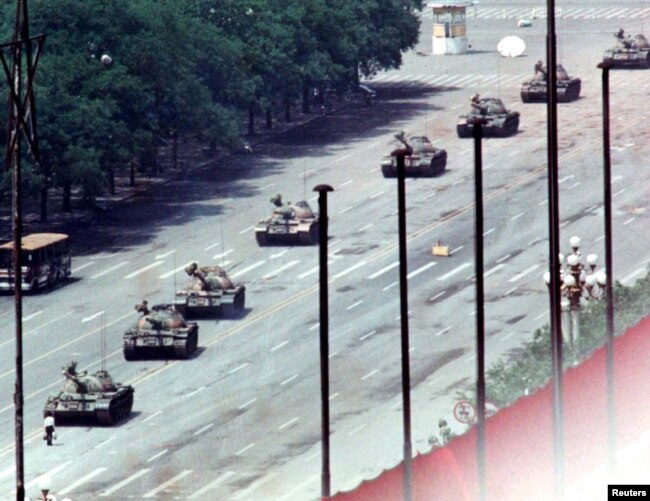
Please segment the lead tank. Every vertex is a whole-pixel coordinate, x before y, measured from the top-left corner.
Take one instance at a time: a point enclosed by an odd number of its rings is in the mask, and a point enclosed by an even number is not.
[[[517,132],[519,124],[519,112],[508,110],[500,99],[491,97],[483,98],[477,95],[472,98],[472,107],[470,113],[459,117],[457,123],[457,135],[462,138],[472,137],[473,126],[470,121],[474,118],[482,118],[487,121],[483,126],[483,137],[505,137],[513,135]]]
[[[136,311],[142,314],[135,326],[126,331],[123,336],[123,353],[126,360],[131,361],[149,355],[171,354],[179,358],[186,359],[196,351],[198,344],[198,327],[196,323],[186,322],[182,314],[177,311],[173,305],[155,305],[149,310],[147,301],[143,300],[141,304],[135,306]]]
[[[427,136],[410,136],[407,141],[405,138],[402,142],[409,145],[412,149],[412,154],[405,156],[405,177],[433,177],[441,174],[445,171],[447,159],[447,154],[446,150],[434,147]],[[392,178],[397,176],[397,158],[386,153],[381,160],[381,169],[384,177]]]
[[[277,194],[269,200],[276,206],[270,218],[259,221],[255,228],[256,242],[261,246],[272,244],[293,244],[310,245],[319,242],[319,219],[318,214],[314,212],[306,201],[283,204],[281,195]]]
[[[603,59],[603,63],[609,63],[612,68],[639,68],[646,69],[650,67],[650,45],[644,35],[638,34],[633,38],[624,36],[623,29],[614,35],[617,39],[617,45],[614,47],[605,51]]]
[[[94,420],[103,425],[112,425],[127,417],[132,411],[134,389],[129,385],[114,383],[109,373],[103,369],[89,375],[87,371],[77,372],[77,362],[73,361],[62,367],[62,372],[65,379],[63,390],[56,395],[49,396],[43,411],[44,417],[50,413],[54,418],[57,425],[67,421],[84,420]]]
[[[536,102],[547,102],[547,72],[546,67],[540,67],[536,71],[534,78],[523,83],[521,89],[521,98],[524,103]],[[562,65],[557,65],[557,98],[558,102],[569,102],[578,99],[581,91],[581,79],[577,77],[570,77],[568,73]]]
[[[204,314],[216,314],[228,317],[240,316],[244,312],[245,302],[245,286],[241,284],[234,284],[227,275],[224,269],[219,266],[208,266],[200,267],[194,262],[185,268],[185,272],[189,275],[190,279],[185,288],[176,292],[174,303],[176,310],[184,316],[188,316]]]

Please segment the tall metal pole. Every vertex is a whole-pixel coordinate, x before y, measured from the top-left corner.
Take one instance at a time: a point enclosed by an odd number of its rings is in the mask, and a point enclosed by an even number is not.
[[[12,42],[0,44],[0,59],[9,89],[8,98],[8,117],[5,167],[12,170],[12,220],[13,242],[13,277],[15,301],[15,369],[16,373],[14,398],[15,418],[16,501],[23,501],[25,493],[24,478],[24,452],[23,448],[24,434],[23,358],[22,341],[22,215],[21,178],[22,138],[26,139],[30,153],[38,161],[39,150],[36,134],[36,114],[32,84],[44,36],[29,37],[27,0],[17,0],[15,24]],[[26,74],[25,89],[23,89],[22,72],[23,45],[25,45],[26,63]],[[11,62],[5,56],[5,50],[11,55]],[[32,44],[36,45],[35,53],[32,52]]]
[[[476,286],[476,348],[477,370],[476,390],[477,396],[477,461],[479,480],[479,501],[484,501],[486,497],[485,460],[486,453],[485,432],[485,326],[484,303],[484,250],[483,227],[483,209],[482,152],[482,120],[478,119],[473,122],[475,179],[475,264]]]
[[[405,156],[412,153],[411,147],[406,147],[391,152],[397,159],[398,202],[398,215],[400,290],[401,350],[402,382],[403,410],[404,445],[404,501],[412,501],[412,459],[411,426],[410,377],[409,348],[408,301],[407,272],[406,221],[405,186]]]
[[[562,359],[561,306],[559,247],[559,183],[557,113],[557,72],[555,18],[555,0],[547,0],[547,90],[548,166],[549,228],[550,288],[551,350],[552,358],[552,397],[554,468],[554,485],[556,498],[561,498],[564,490],[564,457]]]
[[[322,184],[317,186],[312,190],[319,193],[319,222],[320,302],[320,357],[321,379],[322,423],[322,461],[321,484],[321,497],[329,500],[331,493],[330,448],[329,386],[329,347],[328,343],[329,323],[328,292],[328,258],[327,254],[328,248],[328,226],[327,193],[335,190],[329,185]]]
[[[605,264],[606,282],[605,286],[606,306],[606,363],[607,385],[608,419],[608,465],[610,474],[614,474],[616,467],[616,432],[615,409],[614,364],[614,352],[613,269],[612,214],[611,177],[610,134],[609,89],[609,71],[612,64],[603,62],[598,65],[602,70],[603,114],[603,144],[604,166],[604,190],[605,246]]]

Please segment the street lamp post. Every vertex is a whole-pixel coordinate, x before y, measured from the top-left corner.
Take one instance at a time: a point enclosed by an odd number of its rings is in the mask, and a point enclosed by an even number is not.
[[[599,299],[603,294],[607,279],[603,270],[596,271],[598,256],[592,253],[586,257],[587,264],[583,264],[582,255],[579,248],[581,242],[579,237],[573,235],[569,241],[573,251],[565,257],[560,254],[559,259],[561,265],[560,272],[560,286],[561,294],[568,300],[569,322],[564,338],[572,345],[580,338],[579,323],[579,311],[581,307],[582,300],[588,300]],[[544,280],[550,287],[550,272],[546,271],[544,275]]]

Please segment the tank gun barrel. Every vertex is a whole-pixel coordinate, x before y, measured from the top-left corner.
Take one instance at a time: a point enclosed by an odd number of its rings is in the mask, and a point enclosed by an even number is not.
[[[405,148],[397,149],[391,153],[392,156],[405,155],[410,155],[413,153],[413,149],[406,139],[406,135],[404,131],[401,131],[393,137],[404,145]]]
[[[83,393],[87,390],[86,384],[81,381],[71,369],[69,366],[63,368],[62,373],[65,378],[73,383],[77,389],[79,393]]]
[[[189,276],[197,278],[201,283],[204,290],[209,290],[210,287],[206,279],[206,275],[202,272],[200,270],[196,262],[194,262],[185,268],[185,271]]]

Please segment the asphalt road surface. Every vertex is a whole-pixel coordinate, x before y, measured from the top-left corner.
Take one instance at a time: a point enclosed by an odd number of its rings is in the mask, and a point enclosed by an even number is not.
[[[521,112],[520,130],[516,137],[484,141],[486,321],[488,365],[515,352],[548,317],[548,297],[542,279],[548,252],[545,104],[521,104],[520,83],[533,75],[534,62],[544,57],[545,29],[543,3],[481,2],[467,24],[472,51],[463,56],[431,57],[431,14],[422,15],[422,37],[417,49],[405,55],[403,68],[377,75],[368,82],[379,92],[376,104],[347,107],[260,148],[250,158],[226,160],[115,208],[98,224],[74,230],[73,281],[61,288],[24,298],[24,325],[26,477],[28,495],[36,496],[40,476],[51,476],[53,494],[74,499],[154,499],[303,500],[320,496],[320,392],[318,346],[318,252],[316,247],[257,247],[252,226],[270,213],[269,197],[280,191],[288,201],[306,198],[316,207],[315,184],[328,183],[336,189],[330,196],[330,346],[333,491],[350,489],[402,460],[401,390],[396,199],[396,181],[383,179],[379,170],[380,157],[395,146],[393,135],[400,130],[428,136],[449,154],[447,173],[438,178],[407,181],[413,440],[414,451],[425,451],[443,416],[458,432],[463,428],[451,415],[458,391],[472,386],[475,376],[474,338],[475,328],[473,237],[473,142],[456,137],[456,117],[467,111],[472,94],[500,96],[508,107]],[[650,9],[642,1],[616,3],[558,2],[558,56],[569,73],[582,78],[582,98],[559,107],[561,240],[566,253],[570,236],[580,235],[583,253],[603,254],[601,73],[596,67],[619,26],[634,35],[650,17]],[[615,279],[629,284],[644,273],[650,259],[647,206],[650,174],[645,160],[650,153],[645,105],[650,87],[650,71],[611,71]],[[170,302],[186,278],[182,269],[190,262],[225,265],[232,278],[247,285],[246,316],[237,320],[200,320],[200,351],[190,360],[124,362],[121,349],[122,332],[138,319],[132,306],[146,298],[152,303]],[[47,448],[41,438],[41,412],[48,393],[57,393],[63,382],[59,369],[70,359],[79,360],[79,369],[97,370],[100,366],[100,333],[107,334],[107,367],[116,380],[135,386],[135,410],[127,421],[111,428],[85,425],[60,427],[55,447]],[[0,430],[0,500],[11,499],[14,486],[13,395],[13,298],[0,296]],[[514,59],[497,58],[495,44],[509,33],[521,36],[528,45],[524,56]],[[431,247],[438,239],[451,248],[450,258],[432,257]],[[516,29],[518,18],[534,18],[532,28]]]

